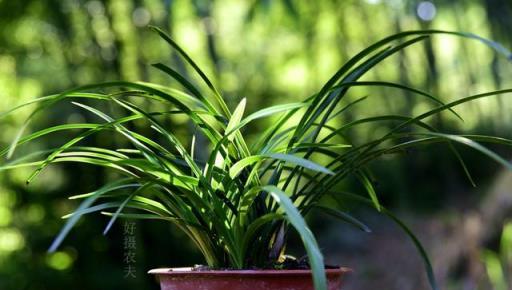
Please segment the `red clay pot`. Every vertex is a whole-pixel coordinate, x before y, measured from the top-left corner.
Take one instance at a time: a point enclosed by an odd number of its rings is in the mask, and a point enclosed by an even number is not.
[[[191,268],[162,268],[150,270],[149,273],[155,275],[160,282],[161,290],[265,290],[269,289],[292,290],[314,290],[311,272],[308,270],[227,270],[205,271],[191,271]],[[343,276],[352,270],[346,268],[326,269],[329,290],[341,290]]]

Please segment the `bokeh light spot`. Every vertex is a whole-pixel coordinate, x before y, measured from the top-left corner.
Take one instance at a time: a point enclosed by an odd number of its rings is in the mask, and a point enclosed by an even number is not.
[[[87,11],[93,16],[103,15],[105,11],[105,9],[103,4],[101,1],[93,0],[95,1],[90,1],[85,4]]]
[[[12,252],[22,248],[25,245],[25,241],[23,236],[22,235],[18,230],[14,229],[6,228],[8,229],[0,229],[0,252]]]
[[[10,224],[12,217],[12,215],[10,211],[7,207],[4,207],[0,206],[0,227],[2,226],[6,226]]]
[[[423,1],[418,4],[417,9],[417,14],[420,19],[424,21],[432,21],[436,14],[436,8],[434,4],[432,2],[428,1]]]
[[[37,204],[32,204],[26,209],[25,216],[28,222],[36,224],[42,221],[45,216],[45,211],[43,207],[41,205]]]
[[[70,254],[62,251],[58,252],[56,252],[47,256],[46,262],[48,266],[52,268],[60,271],[68,269],[72,264],[73,263],[73,259]]]
[[[150,12],[147,9],[140,7],[138,8],[137,8],[133,11],[132,18],[133,22],[136,26],[141,27],[148,25],[151,20],[151,16]]]

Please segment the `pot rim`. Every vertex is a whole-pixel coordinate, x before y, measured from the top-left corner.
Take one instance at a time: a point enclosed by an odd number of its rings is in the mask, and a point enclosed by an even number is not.
[[[152,269],[147,273],[157,275],[187,276],[250,276],[294,276],[311,275],[311,270],[293,269],[295,270],[271,270],[267,269],[257,270],[201,270],[199,271],[195,270],[191,267],[180,267],[178,268],[160,268]],[[325,269],[326,275],[329,276],[341,275],[352,271],[352,269],[344,267],[338,267],[340,268],[329,269]]]

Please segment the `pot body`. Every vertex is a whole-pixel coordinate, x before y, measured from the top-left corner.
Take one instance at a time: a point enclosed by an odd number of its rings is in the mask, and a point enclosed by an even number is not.
[[[227,270],[205,271],[192,271],[191,268],[162,268],[149,271],[150,274],[155,274],[160,283],[161,290],[265,290],[269,289],[292,290],[314,290],[312,279],[311,271],[307,270]],[[342,280],[345,274],[352,270],[345,268],[338,268],[336,269],[326,269],[329,290],[342,290]]]

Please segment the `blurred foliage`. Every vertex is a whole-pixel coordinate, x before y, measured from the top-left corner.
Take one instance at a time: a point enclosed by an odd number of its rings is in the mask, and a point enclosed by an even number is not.
[[[435,5],[430,2],[395,0],[327,0],[309,1],[287,0],[238,1],[234,0],[91,0],[0,0],[0,112],[36,97],[79,85],[117,79],[150,81],[167,85],[173,81],[148,65],[155,62],[167,62],[186,75],[186,68],[161,40],[145,27],[150,23],[168,31],[208,73],[234,106],[241,97],[247,97],[249,111],[273,104],[301,99],[315,92],[347,59],[372,42],[397,31],[424,28],[466,31],[499,41],[506,47],[512,47],[512,2],[504,0],[435,1]],[[47,255],[46,249],[62,224],[61,216],[69,212],[77,203],[63,199],[71,193],[84,193],[97,187],[110,174],[102,170],[68,165],[48,169],[35,184],[26,187],[25,180],[31,171],[20,170],[0,175],[0,289],[155,289],[155,285],[145,273],[151,267],[188,265],[202,262],[196,251],[180,234],[162,224],[137,223],[137,279],[123,278],[123,238],[120,226],[105,238],[100,233],[107,219],[91,216],[74,231],[58,253]],[[447,102],[470,94],[512,86],[512,65],[480,43],[440,35],[421,45],[414,46],[382,64],[364,80],[394,81],[425,89]],[[439,146],[420,151],[406,152],[406,156],[389,156],[374,164],[376,180],[386,204],[403,209],[433,211],[446,207],[461,208],[481,197],[474,194],[454,156]],[[466,121],[462,123],[446,114],[431,121],[438,126],[452,132],[468,131],[511,137],[512,102],[499,97],[461,106],[458,111]],[[370,116],[386,111],[407,115],[415,115],[425,110],[428,105],[394,89],[373,89],[353,88],[351,97],[369,96],[371,103],[356,108],[352,113]],[[485,184],[498,169],[495,164],[460,148],[476,180]],[[89,118],[70,106],[61,106],[50,115],[40,116],[33,129],[68,121],[77,121]],[[5,147],[31,111],[1,120],[0,145]],[[45,139],[44,147],[60,144],[58,136]],[[365,138],[380,131],[359,130],[356,137]],[[106,135],[87,141],[93,143],[109,142]],[[169,125],[182,125],[183,121],[176,118]],[[186,126],[180,126],[180,134],[188,134]],[[352,116],[348,115],[341,122],[349,122]]]
[[[495,252],[491,250],[485,250],[482,255],[482,257],[490,284],[493,290],[504,290],[512,288],[512,279],[511,275],[512,265],[512,223],[508,221],[503,228],[501,236],[499,248],[500,248],[499,252]],[[485,289],[490,289],[486,284]]]

